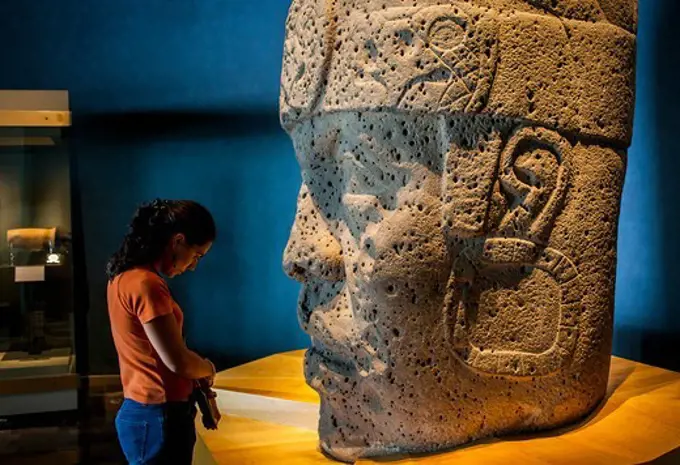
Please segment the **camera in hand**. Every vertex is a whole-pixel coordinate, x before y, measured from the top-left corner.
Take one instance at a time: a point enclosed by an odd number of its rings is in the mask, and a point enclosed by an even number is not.
[[[196,401],[202,417],[202,422],[205,428],[211,430],[216,430],[221,416],[217,407],[216,400],[216,393],[211,389],[206,380],[196,380],[193,394]]]

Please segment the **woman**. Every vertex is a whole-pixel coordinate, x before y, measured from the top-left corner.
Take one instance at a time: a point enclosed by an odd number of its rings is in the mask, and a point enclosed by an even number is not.
[[[172,278],[196,267],[199,260],[209,251],[216,235],[215,223],[210,213],[203,206],[191,201],[156,200],[139,207],[120,248],[112,257],[107,266],[108,283],[107,298],[113,337],[118,355],[124,394],[124,401],[116,417],[115,424],[121,446],[128,461],[132,464],[191,464],[196,435],[194,421],[196,411],[192,397],[195,380],[207,379],[210,386],[215,375],[215,365],[187,348],[182,337],[183,312],[173,298],[164,277]]]

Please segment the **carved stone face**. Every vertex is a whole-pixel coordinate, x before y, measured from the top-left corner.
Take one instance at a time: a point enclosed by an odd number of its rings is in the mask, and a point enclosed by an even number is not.
[[[283,261],[287,273],[302,283],[298,318],[313,342],[306,358],[306,380],[321,396],[320,436],[322,449],[340,460],[397,452],[435,451],[493,434],[553,427],[585,416],[603,396],[608,373],[617,216],[625,166],[621,146],[627,144],[628,104],[605,91],[585,102],[556,101],[568,82],[574,97],[589,96],[590,80],[570,73],[595,66],[600,80],[630,91],[632,70],[621,65],[631,51],[610,51],[611,42],[634,44],[634,36],[618,27],[549,18],[526,6],[525,11],[500,11],[468,3],[402,8],[341,7],[299,0],[290,9],[282,91],[282,121],[292,137],[303,177],[296,217]],[[571,54],[579,45],[572,38],[596,33],[605,32],[576,65]],[[572,33],[538,45],[527,35],[545,37],[566,26]],[[619,113],[603,106],[607,101],[619,102]],[[616,66],[616,77],[599,73]],[[521,94],[514,88],[521,77]]]

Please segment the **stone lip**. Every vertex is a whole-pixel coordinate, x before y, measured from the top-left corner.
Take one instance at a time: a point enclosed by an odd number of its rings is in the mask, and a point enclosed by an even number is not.
[[[311,348],[306,351],[305,356],[305,376],[308,383],[312,387],[319,391],[325,390],[321,385],[322,374],[329,376],[345,377],[356,376],[357,372],[353,359],[345,360],[338,357],[325,350],[320,350],[317,348]]]

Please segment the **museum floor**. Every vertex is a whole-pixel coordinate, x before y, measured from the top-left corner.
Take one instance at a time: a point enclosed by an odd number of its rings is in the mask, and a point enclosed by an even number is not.
[[[19,428],[14,430],[4,429],[0,426],[0,465],[123,465],[127,463],[120,449],[114,427],[115,415],[122,401],[122,392],[107,392],[90,396],[88,417],[80,422],[75,418],[63,418],[45,417],[50,425]],[[198,438],[194,462],[198,465],[207,465],[213,463],[210,455],[207,451],[203,442]]]
[[[104,401],[109,404],[108,412],[105,408],[93,408],[88,420],[78,423],[75,418],[55,420],[48,418],[49,426],[24,427],[14,430],[0,430],[0,465],[68,465],[83,464],[116,465],[126,463],[119,448],[113,424],[113,413],[119,404],[121,395],[114,394],[106,397],[93,399],[93,404],[102,407]]]

